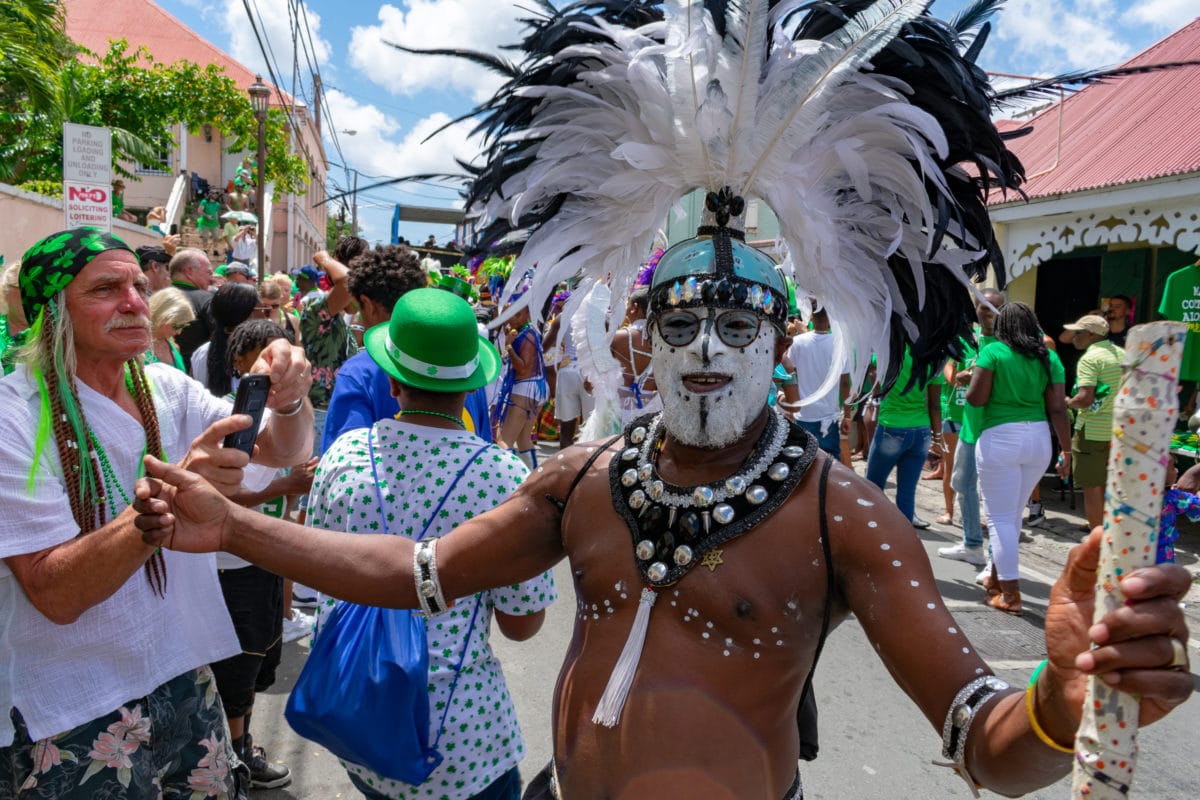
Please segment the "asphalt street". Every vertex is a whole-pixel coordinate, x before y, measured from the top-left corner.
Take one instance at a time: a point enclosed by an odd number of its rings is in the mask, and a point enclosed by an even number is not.
[[[815,679],[820,711],[821,757],[801,767],[807,800],[894,800],[899,797],[957,800],[971,796],[965,784],[949,770],[930,764],[940,757],[940,735],[895,684],[853,618],[831,634]],[[939,525],[918,533],[930,557],[941,593],[965,634],[1001,677],[1022,687],[1046,651],[1041,625],[1052,576],[1058,574],[1070,546],[1078,540],[1082,506],[1072,511],[1068,499],[1046,491],[1048,523],[1030,532],[1022,546],[1023,594],[1027,613],[1019,619],[983,608],[973,567],[939,558],[935,549],[955,540],[957,530]],[[522,774],[528,779],[549,760],[551,752],[550,721],[551,696],[574,619],[574,595],[565,563],[555,570],[560,599],[548,610],[545,628],[528,643],[512,643],[494,630],[492,642],[502,661],[526,742]],[[358,798],[334,756],[293,733],[282,717],[287,694],[306,658],[308,639],[286,645],[277,685],[257,700],[253,718],[255,742],[266,747],[270,758],[290,765],[294,779],[289,787],[254,793],[261,800]],[[1200,796],[1200,765],[1195,758],[1200,730],[1200,700],[1194,700],[1140,734],[1141,754],[1131,797],[1135,800],[1194,800]],[[932,482],[923,482],[918,492],[918,515],[931,520],[941,512],[942,496]],[[1200,600],[1189,602],[1193,678],[1199,689]],[[1185,530],[1179,561],[1196,572],[1200,535]],[[1066,800],[1070,795],[1069,779],[1027,796],[1039,800]]]

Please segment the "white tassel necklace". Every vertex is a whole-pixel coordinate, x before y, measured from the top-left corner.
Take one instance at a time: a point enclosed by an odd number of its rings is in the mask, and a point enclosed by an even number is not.
[[[650,613],[657,599],[657,593],[652,589],[643,587],[634,622],[624,647],[610,676],[609,680],[592,719],[593,722],[610,728],[617,726],[639,664],[649,623]]]

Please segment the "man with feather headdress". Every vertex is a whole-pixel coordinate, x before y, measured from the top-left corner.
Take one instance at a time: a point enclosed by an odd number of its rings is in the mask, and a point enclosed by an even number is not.
[[[191,476],[157,464],[140,492],[147,540],[186,550],[224,548],[353,602],[437,609],[480,588],[523,580],[569,558],[581,610],[554,697],[555,761],[537,786],[561,798],[800,798],[797,760],[809,738],[796,722],[827,631],[853,612],[892,673],[941,735],[945,762],[970,783],[1013,796],[1050,783],[1070,770],[1066,746],[1080,718],[1085,675],[1101,673],[1142,698],[1142,721],[1156,720],[1191,694],[1190,677],[1171,668],[1172,638],[1187,640],[1176,599],[1187,589],[1187,574],[1170,567],[1149,568],[1126,581],[1136,612],[1116,613],[1091,630],[1097,535],[1075,550],[1053,591],[1046,623],[1049,663],[1026,696],[992,675],[943,606],[923,548],[906,521],[878,490],[817,451],[815,439],[766,407],[772,371],[786,347],[787,282],[770,258],[746,244],[737,228],[749,196],[774,209],[798,287],[821,300],[835,321],[835,364],[856,364],[855,384],[875,351],[884,388],[893,382],[908,347],[915,381],[924,383],[970,332],[974,294],[969,279],[1002,267],[983,201],[989,187],[1017,188],[1022,170],[988,118],[993,96],[976,60],[994,3],[981,3],[950,25],[928,16],[925,2],[848,0],[827,2],[606,1],[543,8],[525,40],[522,64],[477,55],[510,79],[477,113],[492,141],[468,197],[491,223],[483,238],[492,242],[517,226],[530,231],[515,272],[538,263],[525,301],[533,309],[560,280],[583,271],[579,296],[611,274],[613,306],[622,302],[636,266],[672,205],[695,189],[705,192],[706,217],[696,236],[665,252],[652,279],[647,327],[663,413],[634,420],[617,439],[572,447],[535,472],[511,500],[432,545],[414,545],[397,537],[343,537],[245,517]]]

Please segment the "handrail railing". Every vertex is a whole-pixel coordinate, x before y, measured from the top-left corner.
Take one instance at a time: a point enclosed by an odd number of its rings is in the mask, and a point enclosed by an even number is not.
[[[164,223],[168,232],[170,231],[172,226],[180,224],[186,207],[187,193],[190,187],[190,178],[186,172],[177,176],[172,188],[165,210],[166,214]]]

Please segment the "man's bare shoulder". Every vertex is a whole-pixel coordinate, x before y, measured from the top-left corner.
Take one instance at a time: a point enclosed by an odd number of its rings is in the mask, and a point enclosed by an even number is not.
[[[620,445],[612,437],[575,444],[543,460],[530,474],[520,490],[524,493],[531,492],[552,497],[564,504],[573,485],[594,473],[606,474],[609,457],[609,452]],[[581,474],[586,470],[588,475]]]
[[[899,533],[911,536],[912,526],[879,488],[843,464],[835,460],[831,466],[827,481],[825,516],[831,535],[831,543],[835,550],[847,553],[878,551],[884,540]],[[811,475],[804,481],[798,494],[800,501],[791,508],[792,514],[819,515],[819,475],[827,456],[823,456],[810,467]]]

